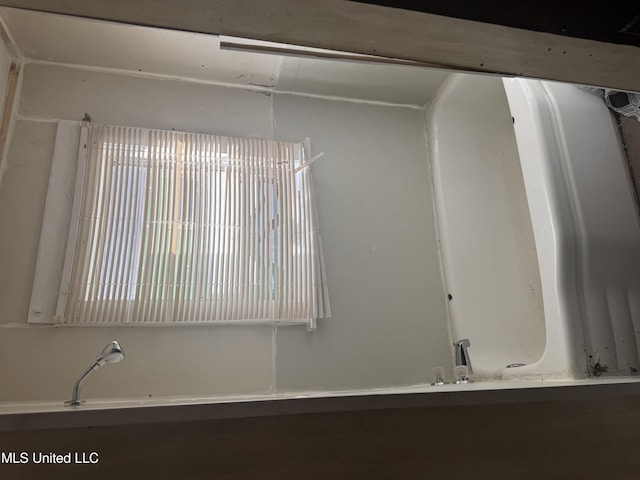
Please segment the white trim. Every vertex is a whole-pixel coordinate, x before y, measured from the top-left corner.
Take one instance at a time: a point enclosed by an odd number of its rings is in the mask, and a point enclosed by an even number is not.
[[[79,121],[68,120],[64,120],[60,118],[56,118],[43,116],[18,114],[15,118],[16,121],[20,121],[38,123],[57,123],[61,121],[64,121],[77,126],[81,126],[83,122]]]
[[[220,320],[211,322],[152,323],[86,323],[82,324],[64,323],[24,323],[18,322],[4,323],[0,323],[0,331],[7,329],[23,329],[28,330],[50,328],[60,328],[65,329],[82,328],[128,328],[180,328],[204,326],[207,327],[222,327],[226,326],[249,327],[292,327],[309,326],[309,320]]]
[[[48,186],[33,286],[28,315],[28,323],[51,323],[55,314],[58,295],[57,287],[60,283],[60,279],[64,270],[65,242],[68,232],[70,217],[70,210],[73,200],[73,180],[76,172],[79,130],[75,122],[59,121],[57,127],[56,138]]]
[[[75,247],[78,233],[85,178],[85,173],[87,157],[87,147],[89,126],[84,123],[80,129],[80,138],[78,146],[76,177],[71,215],[62,275],[54,320],[57,324],[62,321],[69,294],[69,286],[71,277]]]

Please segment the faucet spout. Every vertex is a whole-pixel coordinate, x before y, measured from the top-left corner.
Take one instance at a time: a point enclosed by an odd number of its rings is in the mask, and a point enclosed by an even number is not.
[[[455,358],[456,366],[467,366],[469,374],[473,373],[471,362],[467,348],[470,347],[470,343],[469,339],[463,339],[457,341],[453,344],[455,348]]]
[[[80,405],[85,402],[80,399],[80,389],[85,379],[94,371],[106,364],[119,362],[125,358],[125,355],[123,350],[117,341],[112,341],[104,348],[102,352],[94,361],[80,376],[74,385],[71,400],[65,402],[66,405],[75,406]]]

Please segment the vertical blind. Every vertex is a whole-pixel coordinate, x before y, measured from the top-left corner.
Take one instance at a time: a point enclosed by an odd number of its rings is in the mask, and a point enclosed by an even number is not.
[[[330,312],[311,174],[308,165],[309,149],[307,144],[102,125],[92,125],[78,232],[63,322],[74,324],[256,322],[266,321],[301,322],[330,316]]]

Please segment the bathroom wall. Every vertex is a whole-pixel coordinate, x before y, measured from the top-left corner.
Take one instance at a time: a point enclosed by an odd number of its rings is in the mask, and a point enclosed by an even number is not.
[[[25,68],[18,119],[0,189],[0,269],[0,385],[0,400],[65,399],[77,375],[110,339],[118,339],[128,353],[126,362],[100,371],[84,385],[85,397],[196,395],[261,392],[286,389],[327,389],[410,384],[429,381],[432,366],[451,364],[443,288],[441,284],[421,110],[282,95],[277,96],[231,88],[171,80],[145,78],[43,64],[28,64]],[[141,327],[39,327],[26,324],[57,119],[80,120],[86,111],[95,122],[235,135],[297,139],[311,136],[313,152],[326,152],[313,168],[334,318],[320,321],[317,332],[309,333],[303,327],[233,326]]]
[[[279,388],[320,388],[325,385],[348,386],[374,386],[380,384],[406,384],[429,380],[432,366],[451,364],[444,295],[440,273],[430,181],[426,158],[422,110],[416,110],[339,102],[281,94],[273,99],[276,120],[275,135],[281,138],[300,138],[310,131],[314,151],[326,153],[314,166],[314,176],[333,316],[311,335],[299,327],[278,329],[277,379]]]

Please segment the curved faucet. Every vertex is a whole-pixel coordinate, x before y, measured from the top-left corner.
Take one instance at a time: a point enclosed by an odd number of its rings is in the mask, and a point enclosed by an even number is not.
[[[125,358],[125,354],[121,347],[117,341],[112,341],[106,346],[98,357],[94,361],[91,366],[84,371],[74,385],[71,400],[64,402],[70,406],[76,406],[85,402],[79,399],[80,395],[80,389],[84,381],[89,374],[106,364],[119,362]]]
[[[469,374],[473,373],[473,371],[469,355],[467,348],[470,347],[470,343],[469,339],[463,339],[457,341],[453,344],[455,348],[455,366],[467,366]]]

